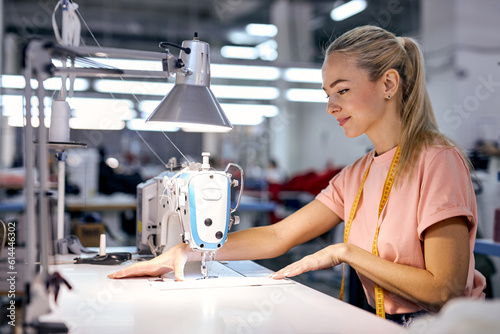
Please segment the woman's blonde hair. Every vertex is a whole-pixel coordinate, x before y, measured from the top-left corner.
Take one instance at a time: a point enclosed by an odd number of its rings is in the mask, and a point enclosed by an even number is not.
[[[401,148],[401,153],[398,176],[411,175],[417,158],[424,147],[436,144],[451,147],[457,146],[450,138],[439,132],[438,127],[426,87],[423,57],[419,45],[414,39],[406,37],[397,37],[392,33],[375,26],[360,26],[345,33],[330,44],[326,51],[326,56],[338,52],[354,59],[358,67],[367,71],[371,81],[377,81],[388,69],[394,69],[400,74],[400,85],[395,97],[400,103],[400,118],[402,125],[402,131],[400,144]],[[466,156],[462,153],[467,162]]]

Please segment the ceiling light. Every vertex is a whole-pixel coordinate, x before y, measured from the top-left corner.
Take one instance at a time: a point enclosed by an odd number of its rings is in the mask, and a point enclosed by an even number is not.
[[[73,129],[98,130],[122,130],[125,126],[125,122],[119,119],[103,118],[71,118],[69,121],[70,128]]]
[[[226,58],[241,59],[256,59],[259,57],[259,53],[257,49],[253,47],[233,46],[223,46],[220,52],[222,57]]]
[[[8,116],[7,124],[12,127],[24,127],[26,122],[26,117],[21,114],[18,115]],[[39,118],[35,116],[31,116],[31,125],[36,128],[39,126],[40,122]],[[48,129],[50,126],[50,117],[45,117],[44,120],[45,125]]]
[[[2,75],[1,79],[1,83],[3,88],[19,89],[23,89],[25,86],[25,82],[26,82],[24,77],[20,75]],[[37,88],[38,84],[38,81],[34,80],[31,80],[32,84],[32,87]]]
[[[121,69],[132,70],[138,70],[136,69],[155,71],[163,71],[163,69],[161,61],[153,61],[143,60],[127,59],[105,58],[89,58],[90,60],[106,65]]]
[[[271,39],[256,46],[255,48],[258,50],[259,56],[262,60],[271,61],[273,61],[277,59],[278,55],[277,49],[278,45],[276,41]]]
[[[26,81],[24,77],[20,75],[2,75],[1,84],[3,88],[18,89],[24,89]],[[44,81],[44,85],[43,85],[46,90],[60,90],[62,85],[61,78],[52,77]],[[84,91],[88,89],[89,85],[88,80],[80,78],[75,78],[73,90],[76,91]],[[34,79],[30,79],[32,89],[38,89],[38,81]],[[69,86],[69,84],[66,85]]]
[[[242,31],[232,31],[228,33],[228,39],[232,44],[239,45],[254,45],[261,41],[261,38],[255,36],[251,36],[247,33]]]
[[[4,116],[21,116],[25,113],[24,100],[24,96],[20,95],[2,95],[2,112]],[[32,116],[38,117],[38,98],[34,96],[31,99],[32,111],[31,109]],[[51,100],[49,97],[44,97],[44,106],[50,106]],[[48,119],[51,115],[51,111],[50,107],[45,107],[45,114]]]
[[[233,125],[256,125],[260,124],[264,120],[263,116],[256,113],[256,114],[247,113],[247,114],[240,112],[236,111],[234,112],[226,110],[226,114],[230,120]]]
[[[264,117],[274,117],[279,114],[279,110],[277,106],[273,105],[253,104],[221,104],[221,105],[227,113],[231,113],[252,114],[257,114]]]
[[[278,34],[278,29],[275,25],[271,24],[259,24],[251,23],[253,24],[248,24],[246,27],[246,32],[250,35],[255,36],[270,37],[274,37]]]
[[[322,84],[322,74],[320,69],[302,68],[289,68],[284,71],[284,78],[286,81],[295,82],[313,83],[317,83]]]
[[[275,99],[279,97],[279,90],[274,87],[245,86],[221,85],[216,85],[211,87],[216,97],[218,98],[231,99],[238,99],[261,100],[271,100]]]
[[[115,119],[126,120],[130,119],[134,116],[133,105],[131,101],[126,99],[106,99],[84,98],[70,98],[68,101],[75,117],[80,118],[100,118],[107,117]]]
[[[99,79],[94,84],[94,89],[100,92],[107,93],[135,94],[138,95],[156,95],[163,96],[168,93],[173,88],[174,84],[161,82],[141,81],[109,80],[111,79]]]
[[[222,104],[222,108],[223,107],[228,117],[232,124],[241,125],[255,125],[259,124],[263,121],[265,117],[274,117],[278,115],[279,111],[277,107],[273,105],[240,104]]]
[[[212,64],[211,68],[212,74],[210,75],[214,78],[227,78],[232,79],[255,80],[275,80],[279,79],[280,75],[280,71],[277,67],[267,66],[258,66],[236,65],[232,65]]]
[[[341,21],[350,17],[366,9],[367,5],[366,0],[352,0],[339,6],[333,9],[330,14],[332,20],[337,21]]]
[[[308,102],[327,103],[328,101],[324,92],[320,89],[287,89],[286,96],[287,100],[295,102]]]

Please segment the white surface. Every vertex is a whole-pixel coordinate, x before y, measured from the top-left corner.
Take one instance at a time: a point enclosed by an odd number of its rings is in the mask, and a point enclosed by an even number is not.
[[[163,291],[167,290],[190,289],[199,289],[216,288],[225,289],[235,287],[265,286],[274,285],[280,285],[297,284],[291,280],[277,280],[265,277],[217,277],[219,278],[201,279],[180,281],[176,281],[173,279],[164,280],[160,279],[156,279],[150,280],[150,285],[155,288]]]
[[[185,270],[184,281],[175,281],[174,272],[166,273],[162,278],[149,278],[149,285],[159,290],[194,289],[220,288],[225,289],[233,287],[258,286],[278,285],[297,284],[295,281],[287,279],[280,280],[272,279],[267,276],[251,277],[246,277],[242,274],[230,268],[226,264],[231,265],[226,262],[222,263],[217,261],[207,261],[208,273],[209,279],[203,279],[200,268],[200,262],[187,263]]]
[[[369,333],[402,333],[403,329],[388,321],[297,283],[281,285],[161,290],[151,286],[151,278],[138,278],[117,280],[107,279],[107,275],[130,264],[125,263],[118,266],[104,266],[80,264],[59,265],[51,267],[59,271],[73,286],[73,290],[61,289],[60,297],[51,314],[41,317],[43,321],[64,321],[70,329],[70,333],[187,333]],[[267,277],[270,271],[250,261],[237,261],[227,263],[235,272],[251,277]],[[200,270],[195,264],[189,264],[185,277]]]

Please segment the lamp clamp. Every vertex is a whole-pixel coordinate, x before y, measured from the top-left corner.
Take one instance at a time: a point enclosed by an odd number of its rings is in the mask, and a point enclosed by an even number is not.
[[[187,54],[191,54],[191,49],[188,47],[183,47],[177,44],[169,42],[160,42],[159,47],[165,50],[166,54],[166,58],[162,60],[163,71],[167,72],[169,77],[173,77],[177,73],[178,73],[184,76],[193,74],[193,71],[190,69],[185,67],[185,65],[181,58],[177,58],[170,53],[168,46],[173,46],[183,51]]]

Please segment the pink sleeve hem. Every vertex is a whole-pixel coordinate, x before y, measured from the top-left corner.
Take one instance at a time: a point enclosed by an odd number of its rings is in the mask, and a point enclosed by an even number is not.
[[[330,200],[326,195],[322,192],[316,196],[317,201],[318,200],[332,211],[343,220],[344,220],[344,216],[343,207],[337,205]]]
[[[457,207],[455,208],[447,209],[434,214],[426,219],[423,223],[419,224],[417,230],[420,240],[423,240],[423,232],[429,227],[439,222],[449,218],[461,216],[466,216],[469,222],[468,227],[470,230],[474,224],[475,226],[475,221],[473,221],[473,213],[469,209],[462,207]]]

